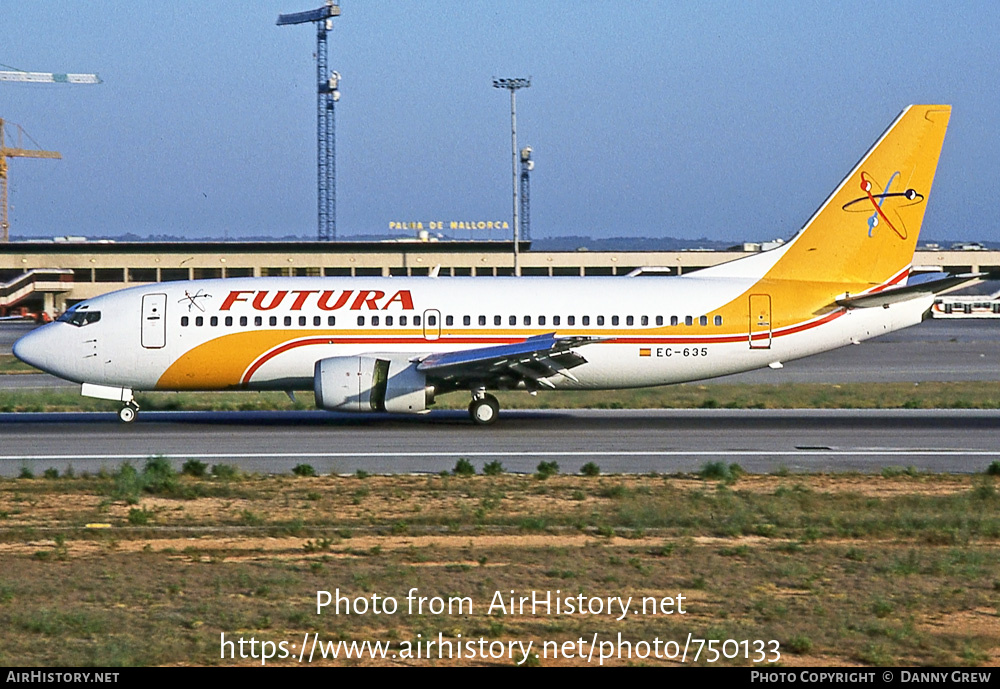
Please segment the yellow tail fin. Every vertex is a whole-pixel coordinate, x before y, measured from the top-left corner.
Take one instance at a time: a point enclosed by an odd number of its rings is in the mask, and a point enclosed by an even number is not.
[[[912,105],[904,110],[790,243],[783,255],[767,273],[766,278],[800,280],[869,286],[879,285],[898,275],[911,264],[951,112],[948,105]]]

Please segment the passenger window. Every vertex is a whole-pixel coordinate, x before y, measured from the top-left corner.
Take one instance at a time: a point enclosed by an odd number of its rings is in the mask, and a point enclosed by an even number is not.
[[[375,315],[371,317],[371,325],[374,326],[378,326],[380,322],[380,317],[376,315]]]
[[[231,327],[233,324],[233,317],[228,315],[225,319],[225,323],[226,327]]]
[[[494,318],[494,325],[496,326],[500,326],[501,324],[501,316],[497,315]]]
[[[463,326],[467,326],[471,325],[471,317],[467,315],[463,317]]]
[[[322,320],[323,319],[319,316],[314,316],[313,321],[313,327],[317,327],[321,326]]]
[[[218,316],[214,316],[210,318],[210,325],[214,327],[219,325],[218,324]]]
[[[184,315],[181,319],[181,326],[186,328],[189,324],[189,317],[185,316]]]
[[[619,316],[612,316],[611,323],[614,326],[618,326],[620,322]]]
[[[599,326],[604,326],[605,322],[604,316],[600,315],[602,316],[598,316],[596,320],[596,324]]]
[[[445,317],[445,325],[448,326],[453,326],[454,322],[454,320],[453,316],[449,315]]]
[[[247,326],[248,322],[248,318],[245,316],[241,316],[239,322],[239,326],[243,327]]]
[[[195,321],[195,325],[201,327],[199,326],[203,326],[204,322],[204,318],[200,316],[198,316]]]
[[[437,324],[437,316],[435,315],[428,315],[427,322],[428,326],[436,326]]]
[[[648,326],[649,322],[649,320],[648,316],[642,316],[641,319],[641,323],[639,323],[643,326]]]
[[[546,316],[543,315],[538,317],[538,325],[542,326],[546,325]]]
[[[360,326],[364,326],[365,322],[365,317],[359,315],[357,318],[357,325]]]
[[[254,324],[257,328],[258,327],[262,326],[263,322],[263,320],[262,316],[256,316],[254,320]]]
[[[269,325],[273,327],[277,325],[278,321],[277,317],[272,315],[269,319]]]
[[[336,317],[334,316],[328,316],[327,323],[328,326],[331,327],[335,326],[336,322]]]
[[[634,319],[631,315],[626,318],[626,325],[629,326],[633,326],[634,324]]]
[[[284,326],[287,327],[292,325],[292,317],[290,316],[285,316],[283,320]]]
[[[708,320],[707,316],[700,316],[699,319],[699,325],[702,326],[707,326],[708,322]]]
[[[517,322],[516,316],[510,314],[509,319],[509,325],[511,326],[515,326]]]
[[[714,325],[717,326],[721,326],[723,323],[723,319],[721,315],[716,315],[714,318]]]
[[[402,326],[406,326],[408,320],[407,316],[403,315],[402,314],[399,318],[399,325]]]
[[[693,317],[689,316],[686,316],[684,322],[686,326],[690,326],[693,325]]]
[[[557,315],[553,317],[553,325],[555,326],[559,326],[561,321],[561,317]]]
[[[590,324],[590,317],[588,316],[583,316],[582,319],[582,325],[587,326],[591,325]]]
[[[678,317],[676,316],[671,316],[670,323],[671,326],[677,326],[679,323]]]
[[[298,320],[299,325],[300,327],[308,325],[307,324],[307,317],[305,316],[300,316]]]
[[[567,323],[570,327],[575,325],[575,316],[571,316],[573,315],[567,317]]]
[[[487,322],[486,316],[482,315],[481,314],[478,318],[478,322],[480,326],[485,326]]]
[[[531,325],[531,317],[527,315],[526,314],[523,318],[523,323],[526,327]]]
[[[421,316],[417,315],[413,315],[413,325],[416,326],[420,326],[421,324]]]
[[[657,326],[661,326],[664,324],[664,320],[663,316],[656,316],[656,318],[655,322]]]
[[[392,326],[394,320],[393,316],[389,315],[388,314],[385,318],[385,325],[388,326]]]

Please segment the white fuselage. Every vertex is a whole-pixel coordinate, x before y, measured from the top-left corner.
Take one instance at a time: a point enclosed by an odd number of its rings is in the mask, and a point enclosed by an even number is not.
[[[80,325],[62,321],[41,327],[18,343],[18,356],[43,369],[72,381],[140,390],[312,389],[315,362],[324,358],[375,353],[403,354],[415,360],[430,354],[519,342],[542,333],[602,338],[578,350],[587,362],[572,369],[573,376],[552,376],[550,388],[605,389],[662,385],[737,373],[822,352],[918,323],[933,301],[932,295],[881,308],[847,309],[835,305],[804,318],[782,319],[780,297],[767,297],[773,316],[755,323],[749,306],[741,312],[732,310],[756,284],[754,278],[691,277],[588,278],[252,278],[166,283],[136,287],[87,300],[77,312],[100,312],[99,320]]]

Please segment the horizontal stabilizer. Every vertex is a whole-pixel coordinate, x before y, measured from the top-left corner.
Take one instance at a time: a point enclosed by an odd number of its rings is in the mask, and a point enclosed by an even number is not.
[[[860,308],[883,307],[931,294],[936,294],[968,282],[983,278],[986,273],[968,273],[966,274],[950,275],[946,277],[896,288],[887,289],[880,292],[843,297],[836,300],[837,304],[850,308]]]

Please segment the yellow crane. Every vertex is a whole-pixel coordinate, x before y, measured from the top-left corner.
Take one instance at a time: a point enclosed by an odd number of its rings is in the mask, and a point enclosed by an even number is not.
[[[8,186],[7,182],[8,172],[7,158],[38,158],[61,159],[61,153],[36,149],[24,148],[22,142],[25,135],[22,128],[15,124],[17,134],[13,147],[8,147],[5,131],[5,121],[0,117],[0,242],[9,242],[8,201]]]
[[[8,195],[7,183],[8,167],[7,159],[15,157],[61,159],[62,155],[58,152],[24,148],[21,144],[25,134],[20,126],[16,125],[18,132],[14,147],[7,147],[4,131],[4,120],[0,118],[0,242],[9,242]],[[95,74],[70,74],[31,72],[10,68],[6,70],[0,70],[0,81],[36,83],[101,84],[101,79]]]

